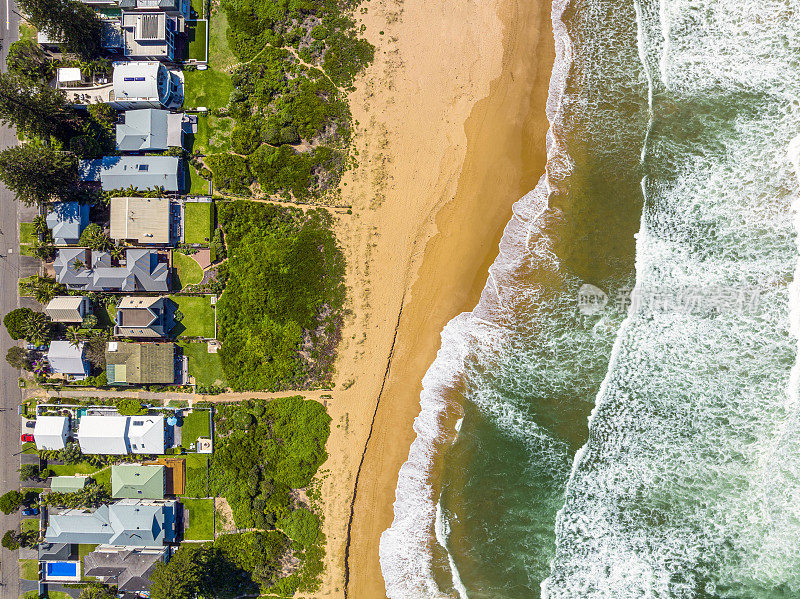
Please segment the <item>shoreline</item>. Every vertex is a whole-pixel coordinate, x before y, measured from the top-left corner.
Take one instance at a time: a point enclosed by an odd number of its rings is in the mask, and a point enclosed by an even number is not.
[[[415,435],[411,425],[418,414],[422,378],[436,355],[443,326],[460,312],[471,310],[478,301],[514,203],[534,187],[544,171],[548,126],[545,109],[554,54],[549,2],[526,3],[520,0],[498,0],[490,5],[457,7],[413,1],[380,0],[362,17],[368,38],[376,45],[376,59],[352,96],[359,164],[343,181],[343,198],[353,205],[354,219],[339,221],[338,233],[347,256],[352,315],[346,324],[337,367],[337,384],[328,407],[333,420],[323,483],[323,509],[328,540],[323,588],[316,596],[344,596],[344,563],[353,487],[363,455],[350,539],[348,596],[359,599],[386,596],[378,556],[379,535],[391,524],[397,475]],[[435,59],[423,60],[426,51],[438,53]]]

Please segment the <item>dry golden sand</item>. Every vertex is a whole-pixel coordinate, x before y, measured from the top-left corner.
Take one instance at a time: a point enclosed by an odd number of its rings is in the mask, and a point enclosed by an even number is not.
[[[379,534],[391,524],[396,478],[413,438],[412,421],[418,413],[421,381],[440,344],[440,332],[449,319],[475,305],[514,202],[532,188],[544,170],[546,122],[544,108],[554,52],[547,0],[370,0],[360,18],[366,26],[365,35],[377,46],[376,59],[351,96],[359,164],[343,181],[344,203],[353,205],[353,216],[341,215],[337,231],[348,259],[349,311],[337,366],[336,387],[326,400],[333,421],[323,479],[327,564],[322,591],[314,597],[342,597],[348,523],[356,476],[363,457],[356,498],[350,546],[348,595],[354,599],[385,597],[378,559]]]

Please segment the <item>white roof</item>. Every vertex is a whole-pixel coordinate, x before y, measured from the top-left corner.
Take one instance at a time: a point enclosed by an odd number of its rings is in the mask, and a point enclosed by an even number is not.
[[[162,65],[158,62],[152,61],[150,62],[123,62],[115,63],[113,73],[113,86],[116,99],[121,101],[139,99],[159,99],[158,73]]]
[[[51,370],[55,373],[59,373],[73,375],[88,375],[88,364],[83,358],[84,343],[80,342],[77,346],[72,345],[69,341],[52,341],[50,344],[47,357]]]
[[[68,417],[62,416],[38,416],[35,421],[34,434],[37,450],[59,450],[65,447],[69,429],[69,424]]]
[[[82,452],[86,454],[101,454],[124,455],[131,453],[136,454],[163,454],[165,448],[164,419],[163,415],[153,416],[88,416],[81,417],[78,434],[78,438]]]
[[[61,83],[81,81],[82,80],[82,76],[80,68],[70,67],[63,67],[57,69],[58,82]]]
[[[103,454],[124,455],[129,453],[126,441],[126,434],[128,423],[128,416],[96,416],[84,415],[80,420],[78,434],[78,438],[81,450],[84,454]]]

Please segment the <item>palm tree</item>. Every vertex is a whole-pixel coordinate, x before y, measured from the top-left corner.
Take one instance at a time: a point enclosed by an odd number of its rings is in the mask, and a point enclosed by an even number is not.
[[[39,344],[47,340],[51,329],[51,325],[49,317],[43,313],[37,312],[32,312],[24,325],[25,338],[30,342]]]
[[[77,347],[83,339],[82,338],[82,331],[79,327],[75,326],[69,326],[66,330],[66,337],[69,342],[71,346]]]

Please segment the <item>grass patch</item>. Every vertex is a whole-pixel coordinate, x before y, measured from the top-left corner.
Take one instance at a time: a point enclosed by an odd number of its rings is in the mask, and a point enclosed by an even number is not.
[[[206,51],[207,29],[207,25],[206,21],[196,21],[187,25],[188,45],[188,59],[202,62],[207,60]]]
[[[214,307],[210,305],[210,296],[180,296],[174,295],[169,298],[177,304],[180,311],[184,316],[182,321],[172,329],[171,335],[175,337],[195,337],[214,338]]]
[[[35,27],[25,21],[19,21],[19,39],[22,40],[33,41],[37,41],[37,31]]]
[[[20,223],[19,240],[20,244],[33,244],[37,239],[35,228],[33,223]]]
[[[86,474],[94,474],[99,469],[87,462],[80,462],[76,464],[62,464],[48,465],[48,468],[53,471],[54,476],[68,476]]]
[[[185,232],[184,239],[185,243],[194,244],[206,244],[210,241],[211,235],[213,202],[187,202],[184,204],[185,212],[185,218],[184,222]]]
[[[184,91],[185,95],[184,107],[188,109],[192,108],[205,107],[210,111],[227,106],[233,88],[230,75],[225,72],[210,68],[203,71],[183,71],[185,82]]]
[[[209,195],[209,181],[200,176],[200,175],[196,168],[191,164],[189,164],[186,173],[188,178],[188,182],[186,182],[185,189],[188,189],[188,195]]]
[[[188,450],[191,446],[200,437],[210,437],[210,428],[209,421],[210,415],[207,410],[197,410],[192,412],[184,418],[181,428],[181,445]]]
[[[219,353],[214,354],[207,351],[207,344],[202,342],[183,342],[178,344],[183,348],[184,355],[188,356],[188,364],[189,374],[194,377],[197,384],[204,386],[218,386],[227,387],[227,383],[223,369]]]
[[[36,449],[35,443],[24,443],[22,446],[22,453],[31,455],[38,454],[38,452]]]
[[[99,307],[95,307],[93,314],[98,317],[98,327],[109,327],[114,326],[116,313],[116,305],[109,305],[101,303]]]
[[[214,538],[213,506],[213,499],[202,499],[182,498],[181,502],[188,513],[188,527],[185,529],[184,538],[191,540],[210,540]]]
[[[178,290],[182,289],[188,285],[197,284],[201,282],[203,277],[203,273],[202,269],[196,261],[189,256],[173,250],[172,257],[174,272],[172,287]]]
[[[218,70],[223,71],[238,62],[235,56],[229,46],[227,37],[228,23],[227,15],[224,10],[217,9],[213,14],[209,22],[209,66]]]
[[[83,563],[83,558],[94,550],[98,546],[95,544],[79,544],[79,560]]]
[[[40,529],[40,523],[39,518],[30,518],[21,520],[21,532],[34,532],[38,533]]]
[[[185,459],[186,471],[186,496],[197,498],[204,498],[208,496],[208,469],[207,467],[208,459],[206,455],[198,454],[188,454]]]
[[[110,466],[98,471],[92,475],[92,478],[99,484],[108,486],[110,491],[111,479],[111,472],[112,470]]]
[[[29,559],[21,559],[19,562],[19,574],[21,579],[30,580],[38,580],[38,575],[39,569],[37,560]]]
[[[194,138],[193,150],[199,151],[203,155],[228,152],[231,150],[230,139],[234,126],[234,120],[229,117],[218,117],[214,115],[200,115],[198,119],[197,132]]]

